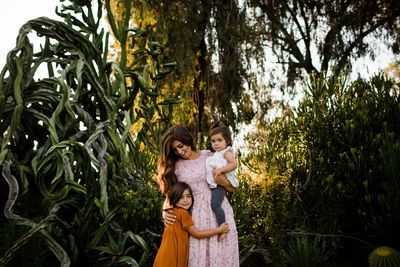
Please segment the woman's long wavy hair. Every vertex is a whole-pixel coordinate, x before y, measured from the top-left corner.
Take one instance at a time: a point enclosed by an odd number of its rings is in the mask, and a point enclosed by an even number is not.
[[[190,146],[193,151],[198,151],[194,145],[193,138],[190,133],[186,128],[179,125],[174,125],[166,131],[162,137],[161,144],[161,154],[159,159],[158,170],[158,182],[161,191],[164,195],[170,191],[172,185],[177,182],[177,178],[175,172],[176,163],[180,158],[174,151],[172,148],[172,143],[176,140],[181,142],[185,145]]]

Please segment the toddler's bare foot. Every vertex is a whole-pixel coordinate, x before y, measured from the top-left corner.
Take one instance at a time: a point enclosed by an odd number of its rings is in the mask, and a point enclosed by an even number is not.
[[[226,237],[227,233],[221,233],[223,234],[219,234],[218,237],[217,241],[220,242],[221,241]]]

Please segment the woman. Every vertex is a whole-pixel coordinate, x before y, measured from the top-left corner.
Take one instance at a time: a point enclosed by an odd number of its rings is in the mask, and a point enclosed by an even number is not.
[[[175,125],[166,131],[162,138],[161,145],[161,154],[159,162],[159,175],[158,180],[162,193],[168,193],[172,185],[178,181],[187,183],[192,189],[194,199],[192,210],[192,217],[196,227],[200,230],[212,229],[218,227],[216,219],[211,207],[211,190],[206,180],[206,171],[205,162],[208,157],[213,154],[209,151],[198,151],[194,145],[192,137],[187,129],[179,125]],[[234,220],[232,208],[225,197],[222,204],[230,230],[224,239],[218,242],[216,236],[204,239],[189,238],[189,267],[201,267],[205,266],[214,267],[220,267],[227,266],[232,267],[239,266],[239,260],[238,241],[236,227]],[[215,178],[216,183],[226,188],[227,192],[236,190],[229,182],[223,174]],[[173,215],[163,211],[163,217],[166,224],[173,224],[175,219]]]

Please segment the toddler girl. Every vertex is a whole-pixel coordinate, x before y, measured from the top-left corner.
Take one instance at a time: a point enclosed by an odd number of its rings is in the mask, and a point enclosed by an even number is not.
[[[225,213],[221,206],[226,192],[225,188],[216,184],[213,178],[224,173],[233,187],[238,187],[238,182],[236,178],[236,174],[237,162],[235,158],[232,146],[232,142],[231,133],[228,127],[224,125],[220,125],[217,123],[209,132],[209,138],[212,147],[212,151],[215,151],[214,155],[206,159],[206,172],[207,170],[206,178],[212,190],[212,194],[211,205],[217,219],[218,225],[222,225],[225,221]],[[219,234],[218,241],[222,240],[226,234]]]

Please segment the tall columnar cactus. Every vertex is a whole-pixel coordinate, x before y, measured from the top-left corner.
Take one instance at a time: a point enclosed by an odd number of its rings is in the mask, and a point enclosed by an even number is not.
[[[65,18],[65,23],[43,17],[28,21],[20,30],[15,48],[7,54],[7,62],[0,75],[0,163],[2,176],[8,184],[8,198],[3,211],[8,222],[27,226],[30,230],[15,242],[0,259],[0,266],[9,261],[26,240],[40,238],[63,266],[80,263],[90,265],[102,246],[123,230],[117,223],[121,208],[111,201],[112,188],[128,183],[137,182],[144,177],[140,173],[138,139],[147,137],[146,132],[153,130],[155,116],[158,128],[162,122],[167,126],[172,105],[180,101],[173,99],[164,100],[161,104],[157,99],[160,80],[172,70],[174,63],[161,64],[157,58],[162,52],[162,46],[151,40],[145,31],[137,29],[129,29],[126,23],[120,22],[112,27],[121,40],[134,42],[141,37],[143,45],[136,53],[138,57],[145,58],[142,65],[127,69],[123,60],[120,66],[107,60],[108,35],[99,30],[99,23],[102,18],[102,1],[81,0],[71,1],[71,5],[63,7],[58,14]],[[123,234],[124,245],[127,238],[136,245],[142,255],[141,263],[145,262],[148,251],[146,243],[141,237],[128,231]],[[39,53],[34,53],[28,34],[32,31],[46,40]],[[143,118],[145,125],[135,141],[130,134],[131,124]],[[37,68],[44,65],[48,68],[48,77],[37,79]],[[121,255],[123,261],[139,264],[127,255]],[[1,195],[7,195],[7,187],[1,186],[0,191]],[[97,19],[91,9],[97,3]],[[108,6],[108,18],[113,17]]]
[[[372,267],[396,267],[400,266],[400,253],[396,250],[390,247],[383,246],[378,248],[377,248],[370,254],[369,259],[369,266]]]

